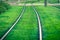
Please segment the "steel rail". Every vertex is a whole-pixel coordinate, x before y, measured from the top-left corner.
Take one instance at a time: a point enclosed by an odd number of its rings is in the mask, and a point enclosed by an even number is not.
[[[25,3],[24,6],[22,10],[21,15],[19,15],[19,16],[12,26],[11,26],[7,32],[2,36],[0,40],[4,40],[4,39],[10,32],[15,26],[21,18],[25,10]]]
[[[33,5],[32,3],[32,7],[36,14],[38,22],[39,34],[39,40],[42,40],[42,29],[41,22],[40,18],[36,9]]]

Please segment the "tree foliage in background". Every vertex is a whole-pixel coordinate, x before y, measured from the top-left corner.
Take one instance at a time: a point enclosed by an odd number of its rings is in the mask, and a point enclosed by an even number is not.
[[[4,12],[10,8],[10,5],[5,2],[1,0],[0,1],[0,14]]]
[[[49,3],[59,3],[59,0],[48,0]]]
[[[58,4],[60,1],[60,0],[58,0]]]

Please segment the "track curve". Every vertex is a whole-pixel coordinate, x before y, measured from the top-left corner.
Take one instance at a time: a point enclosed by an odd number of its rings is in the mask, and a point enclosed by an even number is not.
[[[19,16],[15,22],[9,29],[1,38],[0,40],[3,40],[9,33],[11,31],[21,18],[25,10],[25,3],[24,6],[22,10],[21,15],[19,15]]]
[[[34,10],[37,17],[38,22],[39,34],[39,40],[42,40],[42,28],[40,18],[36,9],[32,4],[33,11]]]

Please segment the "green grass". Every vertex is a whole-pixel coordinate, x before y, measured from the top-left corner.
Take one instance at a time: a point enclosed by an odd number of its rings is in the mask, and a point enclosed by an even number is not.
[[[32,8],[30,7],[26,7],[26,9],[21,19],[20,20],[12,30],[5,39],[6,40],[38,40],[38,27],[36,15]]]
[[[0,14],[0,38],[8,29],[9,28],[11,27],[13,23],[19,15],[21,12],[22,7],[17,6],[19,7],[15,6],[13,6],[12,8],[8,10],[4,13]]]
[[[60,9],[60,6],[54,6],[59,9]]]
[[[4,12],[10,8],[10,5],[9,4],[5,2],[0,0],[0,14]]]
[[[60,40],[60,9],[54,7],[50,7],[48,6],[49,7],[37,6],[36,8],[40,16],[40,18],[42,26],[43,36],[43,40]]]

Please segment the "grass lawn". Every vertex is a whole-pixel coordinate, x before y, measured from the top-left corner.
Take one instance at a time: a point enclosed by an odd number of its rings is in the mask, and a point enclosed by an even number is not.
[[[35,13],[32,8],[33,7],[26,7],[26,9],[24,13],[24,14],[20,20],[12,30],[5,39],[6,40],[38,40],[38,29],[37,18]]]
[[[60,6],[54,6],[59,9],[60,9]]]
[[[36,8],[40,16],[41,21],[42,25],[43,36],[43,40],[60,40],[60,9],[59,9],[55,7],[48,7],[50,6],[46,7],[40,6],[36,6]]]
[[[12,8],[1,14],[0,15],[0,37],[9,29],[17,18],[21,12],[22,7],[17,6],[19,7],[15,6],[13,6]]]

